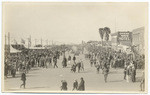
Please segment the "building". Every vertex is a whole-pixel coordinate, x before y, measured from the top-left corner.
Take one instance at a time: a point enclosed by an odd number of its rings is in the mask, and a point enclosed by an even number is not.
[[[114,33],[111,35],[112,39],[112,44],[116,45],[114,44],[119,45],[131,46],[132,44],[132,32],[126,31],[119,31],[115,33]]]
[[[134,29],[132,32],[132,46],[134,46],[134,49],[140,54],[144,54],[144,45],[145,47],[144,42],[144,31],[145,31],[144,27],[139,27],[141,28]]]

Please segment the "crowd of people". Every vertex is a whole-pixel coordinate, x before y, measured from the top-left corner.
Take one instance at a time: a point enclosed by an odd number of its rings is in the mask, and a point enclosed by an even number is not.
[[[110,48],[102,48],[98,50],[94,52],[95,51],[90,52],[88,55],[88,56],[90,63],[90,64],[92,68],[93,64],[96,69],[96,70],[98,74],[101,68],[103,75],[104,73],[104,81],[107,82],[107,78],[110,70],[110,68],[115,68],[113,69],[120,68],[124,68],[124,79],[128,82],[136,82],[136,71],[138,68],[143,69],[144,69],[144,56],[140,56],[134,53],[128,54],[125,52],[120,51],[122,50],[118,51],[114,50]]]
[[[60,58],[61,55],[62,57],[62,61],[61,59],[62,64],[62,68],[65,68],[69,66],[67,65],[71,65],[70,67],[70,71],[73,73],[84,71],[84,64],[81,58],[78,59],[78,62],[75,54],[72,56],[70,55],[66,57],[64,51],[56,50],[48,50],[44,49],[46,50],[28,50],[28,52],[23,52],[19,54],[8,56],[5,59],[5,63],[4,67],[5,73],[4,71],[5,78],[9,77],[10,76],[15,77],[17,72],[21,75],[21,79],[23,82],[20,86],[20,87],[24,86],[25,89],[26,79],[26,74],[35,67],[44,68],[48,69],[49,68],[58,68],[58,67],[57,63]],[[144,56],[140,56],[133,54],[128,54],[125,52],[120,51],[116,51],[110,48],[100,48],[99,50],[95,51],[89,51],[88,57],[91,68],[94,67],[96,68],[97,75],[101,69],[103,76],[104,74],[104,82],[107,82],[107,78],[111,68],[115,68],[113,69],[120,68],[124,68],[124,75],[123,79],[124,79],[128,82],[136,82],[136,71],[138,68],[142,69],[140,68],[144,69]],[[77,80],[74,81],[72,90],[76,90],[83,91],[85,90],[83,77],[82,79],[81,77],[81,81],[79,85],[78,84]],[[62,82],[61,90],[67,91],[67,82],[64,80],[60,81]],[[141,82],[141,86],[139,87],[143,87],[144,81],[144,77]]]
[[[22,53],[14,55],[7,56],[7,58],[5,58],[5,64],[4,66],[5,70],[5,74],[4,74],[6,78],[11,75],[13,76],[11,77],[15,77],[16,73],[17,72],[22,73],[20,72],[24,72],[28,73],[31,68],[35,67],[35,66],[44,68],[48,68],[53,66],[54,68],[57,67],[58,69],[57,62],[57,58],[58,60],[60,56],[60,52],[59,51],[51,52],[53,51],[46,52],[48,51],[28,51],[28,54],[24,53]],[[51,64],[53,63],[54,65]]]

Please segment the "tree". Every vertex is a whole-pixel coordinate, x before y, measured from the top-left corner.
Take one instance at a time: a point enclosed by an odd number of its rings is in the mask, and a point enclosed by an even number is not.
[[[102,40],[102,46],[103,44],[103,40],[104,34],[105,32],[103,28],[99,28],[99,33]]]
[[[104,30],[105,36],[105,40],[108,41],[109,39],[109,35],[111,32],[110,28],[108,27],[106,27],[102,30]]]

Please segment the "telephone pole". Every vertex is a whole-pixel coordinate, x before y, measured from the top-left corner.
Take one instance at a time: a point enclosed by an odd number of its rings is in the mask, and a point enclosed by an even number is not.
[[[35,39],[35,47],[37,43],[37,39]]]
[[[10,55],[10,33],[8,31],[8,52]]]
[[[42,42],[42,37],[41,40],[41,44],[43,47]]]

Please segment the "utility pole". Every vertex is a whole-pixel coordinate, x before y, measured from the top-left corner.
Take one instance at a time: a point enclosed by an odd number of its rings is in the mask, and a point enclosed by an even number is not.
[[[28,50],[30,46],[31,48],[31,42],[32,44],[31,39],[31,34],[28,39]]]
[[[52,46],[53,44],[53,39],[52,41]]]
[[[6,35],[5,33],[5,47],[7,43]]]
[[[35,39],[35,47],[37,43],[37,39]]]
[[[41,40],[41,44],[43,47],[42,42],[42,37]]]
[[[115,18],[115,33],[116,31],[116,16]]]
[[[28,39],[28,50],[29,48],[29,37]]]
[[[48,38],[46,41],[47,47],[48,45]]]
[[[30,48],[32,45],[31,34],[30,37]]]
[[[49,42],[47,38],[47,47],[46,47],[48,50],[49,46]]]
[[[117,23],[116,20],[116,16],[115,18],[115,34],[117,31],[116,27],[117,29],[116,25]],[[116,46],[120,45],[119,44],[118,40],[118,36],[117,34],[117,39]]]
[[[10,33],[8,31],[8,52],[10,55]]]
[[[6,57],[8,56],[6,52],[7,52],[7,48],[5,47],[7,47],[6,34],[5,35],[5,42],[4,49],[4,53]],[[6,59],[5,60],[6,62]]]

